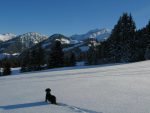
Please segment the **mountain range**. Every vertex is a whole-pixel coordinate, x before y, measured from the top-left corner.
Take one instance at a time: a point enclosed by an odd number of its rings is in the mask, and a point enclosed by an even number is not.
[[[73,49],[76,48],[80,47],[80,50],[83,51],[88,50],[88,43],[93,40],[96,42],[96,40],[100,42],[105,40],[110,36],[111,32],[111,30],[105,29],[93,29],[95,30],[91,30],[84,34],[74,35],[68,37],[61,34],[55,34],[51,36],[49,36],[43,35],[39,33],[33,32],[26,33],[18,36],[10,33],[8,34],[4,34],[0,35],[0,59],[1,57],[2,56],[14,55],[18,55],[22,53],[25,50],[35,46],[36,44],[40,43],[44,49],[48,50],[53,42],[56,40],[59,40],[63,45],[64,51],[68,51]]]

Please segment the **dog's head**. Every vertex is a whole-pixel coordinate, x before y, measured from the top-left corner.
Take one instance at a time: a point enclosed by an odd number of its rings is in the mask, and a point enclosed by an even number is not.
[[[51,90],[52,89],[48,88],[46,89],[45,90],[46,94],[47,93],[51,92]]]

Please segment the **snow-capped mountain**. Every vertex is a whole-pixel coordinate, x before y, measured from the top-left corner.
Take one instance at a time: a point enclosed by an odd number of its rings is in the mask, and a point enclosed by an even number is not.
[[[65,52],[68,51],[73,50],[80,47],[84,46],[88,46],[91,42],[92,41],[96,40],[94,39],[89,39],[82,41],[81,42],[77,40],[73,40],[69,37],[67,37],[61,34],[55,34],[49,37],[49,38],[45,40],[40,43],[41,45],[44,49],[49,51],[51,47],[51,46],[56,40],[60,41],[63,47],[63,49]]]
[[[11,33],[7,33],[5,34],[0,34],[0,41],[7,41],[11,39],[16,37],[17,36]]]
[[[85,41],[79,41],[74,43],[72,39],[61,34],[55,34],[51,36],[45,40],[39,43],[41,47],[45,50],[46,54],[45,52],[45,55],[47,59],[50,51],[51,51],[51,48],[57,39],[58,40],[61,42],[63,50],[66,54],[68,54],[72,52],[73,52],[78,55],[85,54],[89,49],[91,45],[94,45],[96,46],[101,43],[99,42],[95,39],[92,38],[84,40]],[[21,53],[19,57],[22,58],[28,53],[25,51]],[[38,44],[30,48],[30,50],[34,50],[39,46]]]
[[[24,51],[24,50],[29,48],[44,40],[48,38],[47,36],[39,34],[40,33],[32,32],[28,32],[30,33],[26,33],[22,35],[16,36],[16,37],[2,43],[1,42],[0,49],[0,53],[9,53],[7,54],[20,53]]]
[[[26,47],[29,48],[32,46],[33,46],[38,43],[48,38],[47,36],[43,35],[42,35],[39,33],[34,32],[31,32],[18,36],[19,41]]]
[[[61,34],[55,34],[51,36],[48,38],[52,41],[58,40],[63,44],[76,44],[80,42],[78,40],[74,40],[69,37],[67,37]]]
[[[63,45],[67,45],[71,44],[71,39],[70,38],[65,36],[61,34],[55,34],[51,36],[45,40],[40,43],[43,48],[45,49],[49,49],[52,43],[53,45],[54,41],[59,40]]]
[[[70,38],[60,34],[55,34],[51,36],[48,38],[52,41],[58,40],[63,44],[70,44],[71,43],[71,39]]]
[[[26,33],[22,35],[16,36],[12,34],[8,34],[2,35],[8,38],[0,38],[4,40],[2,42],[0,39],[0,54],[6,55],[7,54],[12,55],[15,54],[13,53],[22,54],[23,51],[30,48],[32,49],[32,47],[34,48],[39,42],[44,49],[49,51],[51,47],[55,40],[59,40],[62,44],[63,46],[63,50],[66,52],[72,51],[76,51],[76,53],[84,52],[88,50],[91,44],[91,43],[95,45],[99,44],[98,40],[99,41],[103,41],[107,39],[110,35],[111,31],[107,29],[96,29],[90,31],[85,34],[78,35],[74,35],[70,37],[65,36],[61,34],[55,34],[49,37],[41,34],[40,33],[32,32]]]
[[[107,29],[93,29],[95,30],[90,30],[90,31],[84,34],[78,35],[72,35],[71,38],[75,40],[82,41],[89,38],[94,38],[98,40],[98,41],[102,41],[107,39],[107,37],[108,39],[111,33],[111,30]]]
[[[75,53],[77,59],[83,58],[80,56],[86,56],[88,51],[89,50],[91,46],[95,46],[95,47],[100,45],[102,43],[98,41],[94,38],[89,38],[91,39],[87,39],[79,43],[70,45],[63,48],[64,53],[67,55],[73,52],[74,53]]]

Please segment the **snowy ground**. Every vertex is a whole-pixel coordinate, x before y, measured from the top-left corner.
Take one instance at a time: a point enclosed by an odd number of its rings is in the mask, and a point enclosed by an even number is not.
[[[125,64],[119,65],[99,67],[95,66],[86,68],[71,69],[67,69],[47,71],[24,74],[16,76],[9,76],[0,78],[0,113],[150,113],[150,61],[144,61],[146,62],[141,62],[129,64]],[[49,86],[52,90],[52,94],[56,95],[59,106],[55,105],[48,104],[44,102],[45,94],[44,90]]]

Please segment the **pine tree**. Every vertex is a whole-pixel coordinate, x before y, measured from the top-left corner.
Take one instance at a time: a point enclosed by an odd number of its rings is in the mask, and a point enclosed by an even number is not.
[[[24,56],[21,60],[21,70],[19,71],[24,72],[25,72],[29,71],[29,61],[30,63],[29,52],[30,54],[29,50],[27,50],[24,55]]]
[[[36,49],[36,55],[35,59],[36,63],[36,70],[41,70],[41,65],[43,65],[44,61],[44,50],[41,46],[40,44],[39,44]]]
[[[98,64],[98,52],[96,48],[97,47],[91,46],[88,51],[87,53],[86,64],[89,65],[94,65]]]
[[[135,24],[133,20],[131,15],[129,15],[126,13],[125,12],[121,18],[120,16],[120,18],[112,31],[112,33],[109,39],[108,38],[109,52],[109,56],[113,59],[114,59],[115,62],[129,62],[133,60],[132,55],[134,50],[132,50],[134,46],[135,40],[135,35],[136,29]]]
[[[66,67],[70,66],[69,56],[70,57],[68,54],[64,56],[64,66]]]
[[[69,65],[71,66],[75,66],[76,64],[76,57],[74,53],[72,52],[71,52],[69,60]]]
[[[140,61],[145,60],[145,57],[147,60],[147,57],[146,57],[148,53],[147,53],[150,43],[150,20],[147,25],[145,25],[147,26],[141,29],[136,32],[136,39],[135,43],[136,41],[135,49],[136,47],[135,53],[137,53],[133,55],[136,55],[136,61]]]
[[[145,43],[144,42],[145,47],[149,46],[150,44],[150,20],[144,29],[143,27],[143,33],[142,34],[143,40]]]
[[[30,51],[29,56],[29,71],[33,71],[36,70],[37,61],[36,58],[37,57],[36,50],[34,49]]]
[[[108,61],[108,54],[107,56],[108,52],[107,43],[108,42],[104,41],[102,42],[98,45],[97,50],[98,54],[97,52],[99,62],[97,63],[104,64],[102,63],[107,63]]]
[[[0,76],[2,76],[2,61],[0,59]]]
[[[30,71],[42,70],[41,69],[41,65],[43,64],[44,56],[44,50],[41,46],[40,44],[38,45],[34,48],[31,49],[33,50],[28,50],[23,54],[25,54],[21,61],[21,72]]]
[[[54,44],[51,49],[49,60],[48,67],[51,68],[61,67],[64,66],[64,51],[63,53],[61,42],[56,40]]]
[[[2,66],[3,64],[3,73],[2,71],[3,76],[10,75],[11,73],[11,66],[10,62],[6,59],[4,60]]]
[[[150,45],[148,45],[147,49],[146,47],[145,55],[144,55],[146,60],[150,60]]]

